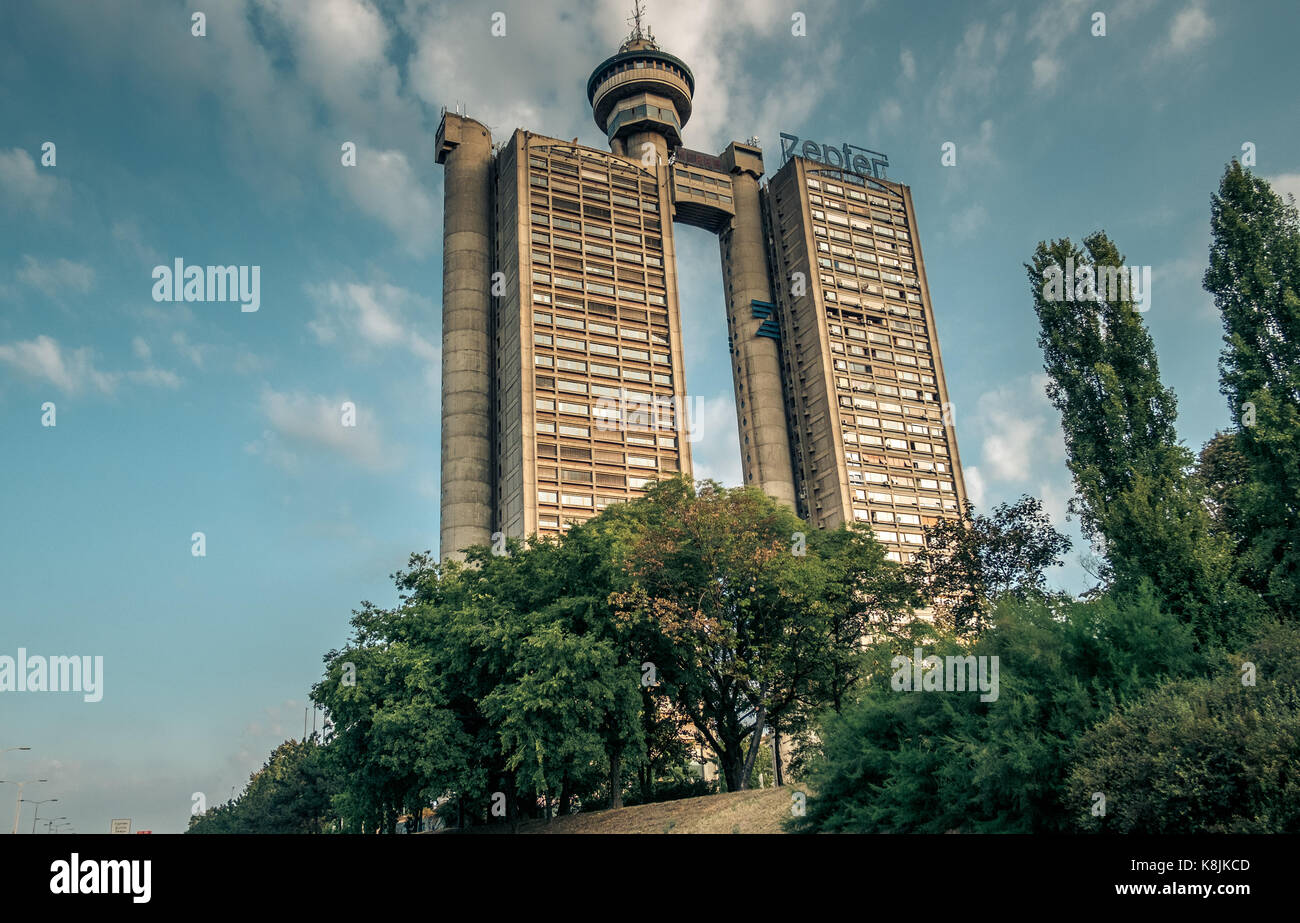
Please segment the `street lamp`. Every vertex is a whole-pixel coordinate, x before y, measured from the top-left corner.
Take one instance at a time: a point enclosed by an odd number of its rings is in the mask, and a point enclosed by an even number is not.
[[[36,834],[36,828],[40,805],[46,803],[56,802],[60,799],[54,798],[36,801],[31,801],[35,806],[34,816],[32,828],[32,834]]]
[[[68,820],[66,816],[61,816],[59,817],[47,820],[47,834],[51,834],[55,826],[60,824],[60,822]]]
[[[16,813],[13,828],[11,832],[16,835],[18,831],[18,827],[21,809],[23,787],[27,784],[32,783],[44,783],[49,780],[44,779],[34,779],[15,782],[12,780],[0,780],[0,784],[18,784],[18,792],[16,802]]]
[[[31,746],[18,746],[6,748],[2,751],[0,751],[0,754],[5,753],[12,751],[19,750],[26,751],[31,750]]]

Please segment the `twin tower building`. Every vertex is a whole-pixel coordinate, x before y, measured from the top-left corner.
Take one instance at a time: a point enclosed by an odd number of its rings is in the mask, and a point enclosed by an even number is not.
[[[521,130],[497,147],[483,123],[446,112],[436,136],[436,159],[445,169],[442,336],[441,556],[504,536],[548,535],[639,494],[654,480],[692,471],[691,442],[698,433],[684,375],[684,349],[720,349],[720,344],[682,343],[674,225],[702,227],[718,235],[744,483],[761,489],[817,528],[867,521],[893,560],[906,561],[921,546],[923,525],[960,511],[965,491],[909,188],[884,178],[880,161],[805,141],[765,185],[762,154],[755,143],[732,142],[718,156],[683,148],[681,132],[691,116],[695,79],[687,64],[662,50],[639,23],[620,49],[592,72],[586,94],[611,149],[603,151]]]

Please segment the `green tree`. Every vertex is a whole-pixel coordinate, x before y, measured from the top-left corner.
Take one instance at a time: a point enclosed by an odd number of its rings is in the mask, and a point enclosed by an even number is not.
[[[1150,581],[1169,608],[1193,626],[1202,642],[1239,636],[1254,606],[1233,576],[1230,540],[1214,532],[1199,480],[1191,476],[1192,454],[1177,441],[1175,394],[1161,383],[1154,346],[1133,300],[1116,291],[1109,301],[1086,286],[1087,278],[1101,278],[1106,268],[1123,267],[1124,259],[1103,232],[1085,237],[1083,250],[1066,239],[1039,244],[1027,269],[1038,319],[1050,400],[1061,413],[1069,466],[1078,493],[1071,503],[1086,535],[1104,550],[1103,577],[1121,593],[1133,593],[1143,581]],[[1071,293],[1053,285],[1055,273],[1073,263],[1079,286]]]
[[[1210,264],[1203,281],[1223,316],[1224,346],[1220,359],[1220,383],[1234,423],[1236,446],[1247,465],[1247,476],[1236,492],[1235,503],[1244,540],[1241,550],[1241,572],[1246,583],[1259,591],[1274,610],[1292,617],[1300,610],[1300,222],[1294,202],[1285,202],[1267,183],[1234,161],[1227,167],[1217,193],[1212,198]]]
[[[289,740],[276,747],[260,770],[253,773],[241,795],[226,804],[214,806],[203,814],[191,817],[187,833],[282,834],[322,833],[333,820],[331,801],[337,782],[325,751],[317,737],[313,736],[305,741]]]
[[[1222,431],[1215,434],[1203,447],[1198,456],[1196,474],[1204,487],[1206,505],[1215,531],[1229,539],[1234,549],[1234,557],[1239,559],[1246,554],[1247,547],[1251,540],[1250,527],[1243,513],[1243,492],[1251,478],[1250,464],[1241,450],[1239,434],[1233,431]]]
[[[1294,771],[1300,760],[1300,630],[1275,624],[1212,676],[1167,683],[1113,714],[1082,736],[1067,786],[1069,803],[1076,804],[1075,825],[1078,830],[1125,833],[1300,833],[1300,778]],[[1105,796],[1105,813],[1093,812],[1094,792]]]
[[[617,599],[630,621],[660,638],[658,660],[650,657],[675,706],[717,757],[729,791],[746,788],[765,728],[796,710],[819,685],[823,689],[836,680],[826,672],[827,653],[856,648],[861,634],[844,629],[845,639],[836,639],[827,599],[852,592],[845,586],[827,593],[833,579],[819,550],[821,539],[800,545],[812,530],[766,495],[752,488],[724,489],[709,481],[697,488],[682,478],[659,483],[643,498],[626,505],[636,528],[624,562],[633,582]],[[862,613],[881,603],[875,600],[857,604]],[[848,661],[842,657],[833,674]]]
[[[975,639],[960,637],[939,627],[915,623],[874,641],[867,649],[873,672],[860,698],[840,715],[828,714],[822,730],[823,752],[813,759],[808,781],[812,792],[805,817],[791,820],[791,829],[813,832],[931,833],[959,832],[1059,833],[1071,829],[1078,810],[1064,796],[1077,739],[1121,703],[1135,699],[1161,678],[1191,676],[1199,666],[1189,627],[1162,610],[1150,586],[1122,602],[1105,596],[1088,602],[1006,596],[992,609],[989,628]],[[916,646],[929,655],[998,657],[999,697],[988,703],[972,692],[896,692],[891,683],[894,656],[913,657]]]
[[[961,518],[944,517],[925,529],[925,543],[908,568],[910,577],[948,627],[960,634],[979,633],[985,626],[990,607],[1007,594],[1023,598],[1046,594],[1046,568],[1062,565],[1061,555],[1069,551],[1071,541],[1054,529],[1039,500],[1023,495],[1015,504],[998,504],[989,516],[975,513],[973,505],[967,500]]]

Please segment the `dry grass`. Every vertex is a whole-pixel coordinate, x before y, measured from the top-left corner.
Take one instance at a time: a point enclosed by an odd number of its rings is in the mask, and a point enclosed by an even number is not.
[[[543,821],[529,822],[520,826],[519,833],[551,834],[773,834],[782,833],[781,822],[789,816],[793,792],[805,790],[797,785],[714,795],[623,808],[618,810],[591,811],[552,820],[549,825]]]

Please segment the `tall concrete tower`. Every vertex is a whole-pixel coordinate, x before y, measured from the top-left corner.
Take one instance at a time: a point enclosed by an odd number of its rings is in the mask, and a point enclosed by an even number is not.
[[[490,131],[482,124],[454,113],[445,113],[436,135],[436,162],[444,166],[444,236],[443,261],[440,551],[443,557],[454,556],[468,546],[488,543],[493,530],[492,345],[490,293],[493,237],[492,170],[492,141]]]
[[[636,3],[632,32],[617,54],[598,65],[587,84],[595,122],[606,133],[612,152],[659,170],[660,165],[675,164],[670,176],[663,169],[673,204],[673,221],[701,227],[718,233],[727,305],[729,345],[736,395],[742,468],[746,481],[793,509],[796,499],[782,384],[780,350],[759,200],[759,180],[763,174],[762,153],[754,144],[732,143],[720,157],[685,149],[680,135],[691,114],[695,80],[683,61],[661,50],[643,21],[640,2]]]
[[[616,54],[597,66],[589,79],[587,93],[596,123],[608,138],[611,151],[618,155],[640,160],[648,167],[667,163],[671,152],[682,145],[681,130],[690,118],[695,83],[693,74],[684,62],[660,49],[649,29],[641,24],[642,10],[638,1],[636,6],[633,31]]]
[[[676,267],[675,224],[697,226],[718,236],[743,478],[819,528],[869,522],[892,559],[908,562],[924,540],[924,526],[959,514],[965,492],[909,189],[887,180],[868,157],[818,159],[810,141],[766,182],[758,139],[731,142],[719,155],[687,148],[681,134],[692,113],[695,78],[687,64],[658,47],[637,2],[629,37],[589,76],[586,95],[609,151],[520,129],[495,148],[485,125],[455,113],[445,114],[436,138],[436,161],[445,167],[441,554],[447,559],[500,533],[512,537],[555,534],[676,474],[692,477],[691,444],[699,435],[687,393]]]

